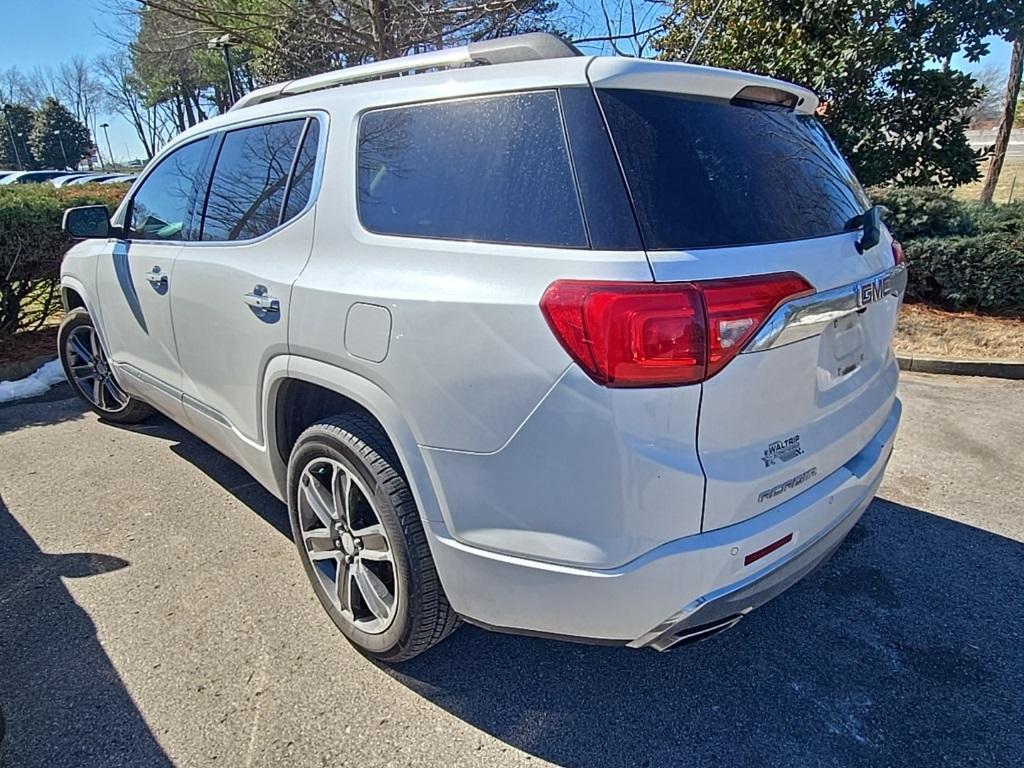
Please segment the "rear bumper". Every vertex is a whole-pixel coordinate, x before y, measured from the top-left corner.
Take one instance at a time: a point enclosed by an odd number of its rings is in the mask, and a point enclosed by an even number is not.
[[[748,613],[782,593],[831,557],[861,516],[871,499],[867,499],[813,540],[784,559],[765,569],[699,597],[642,636],[628,644],[632,647],[652,647],[658,650],[666,650],[683,641],[700,638],[733,626]]]
[[[442,524],[430,524],[432,551],[447,594],[455,610],[470,620],[496,629],[665,649],[681,641],[728,625],[784,591],[831,555],[867,508],[883,477],[901,415],[901,403],[896,399],[885,423],[863,450],[839,469],[800,495],[741,523],[669,542],[615,569],[589,569],[525,559],[470,547],[447,536]],[[788,536],[786,545],[746,565],[746,557]]]

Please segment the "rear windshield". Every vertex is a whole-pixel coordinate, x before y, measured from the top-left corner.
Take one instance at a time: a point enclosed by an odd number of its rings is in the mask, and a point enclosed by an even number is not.
[[[688,249],[774,242],[811,238],[839,233],[850,227],[853,219],[870,205],[856,177],[816,118],[775,106],[704,99],[650,91],[609,89],[598,91],[648,249]]]

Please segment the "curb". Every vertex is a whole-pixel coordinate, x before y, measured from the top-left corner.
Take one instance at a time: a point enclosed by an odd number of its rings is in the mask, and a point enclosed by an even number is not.
[[[896,355],[900,370],[925,373],[966,376],[977,376],[1024,380],[1024,360],[967,360],[936,358],[911,355]]]
[[[37,357],[22,361],[0,364],[0,381],[11,381],[21,379],[36,371],[41,366],[51,361],[56,359],[56,355],[51,354]]]

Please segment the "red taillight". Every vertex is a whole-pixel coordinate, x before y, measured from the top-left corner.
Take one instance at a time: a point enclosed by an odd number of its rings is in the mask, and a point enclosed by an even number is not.
[[[700,382],[718,372],[737,354],[779,304],[792,297],[812,290],[805,280],[794,272],[756,277],[687,283],[596,282],[567,280],[554,282],[543,295],[540,306],[557,338],[573,358],[599,384],[616,387],[670,386]]]
[[[540,304],[553,331],[571,356],[599,383],[617,387],[671,385],[699,382],[704,376],[706,365],[706,342],[705,313],[700,290],[691,283],[659,284],[647,283],[591,282],[566,280],[553,283],[544,294]]]
[[[904,252],[901,244],[899,241],[893,240],[892,245],[892,249],[895,265],[899,265],[905,262]]]
[[[711,377],[725,366],[744,346],[776,308],[787,299],[810,292],[811,288],[802,277],[793,272],[772,275],[711,281],[699,283],[707,306],[709,338],[709,349],[707,379]]]

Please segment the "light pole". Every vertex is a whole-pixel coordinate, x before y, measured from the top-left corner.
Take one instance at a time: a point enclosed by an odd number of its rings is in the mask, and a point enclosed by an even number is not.
[[[65,165],[65,170],[74,170],[70,169],[68,160],[62,138],[60,130],[54,130],[52,134],[57,136],[59,141],[63,156]]]
[[[219,37],[211,39],[208,43],[208,49],[220,49],[223,54],[227,73],[228,89],[230,100],[233,105],[237,100],[237,97],[232,67],[230,58],[231,38],[230,34],[226,34]]]
[[[3,107],[3,112],[13,148],[18,166],[20,171],[24,171],[24,167],[18,149],[10,119],[11,105],[5,104]]]
[[[108,157],[110,161],[111,166],[115,165],[108,131],[109,123],[101,123],[99,127],[103,129],[108,147]]]

